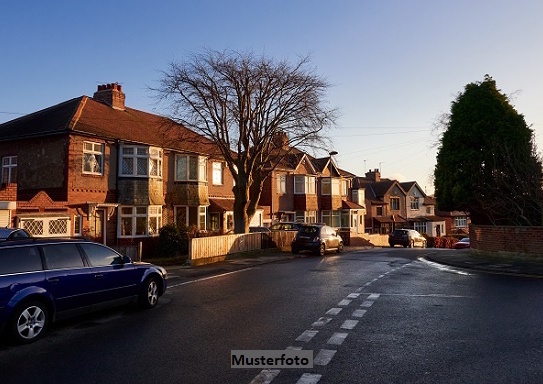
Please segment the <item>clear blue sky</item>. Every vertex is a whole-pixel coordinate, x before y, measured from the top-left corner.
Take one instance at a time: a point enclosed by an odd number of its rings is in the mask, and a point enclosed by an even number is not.
[[[299,56],[310,55],[318,73],[334,85],[327,96],[331,105],[340,109],[341,117],[332,133],[337,162],[342,168],[359,175],[371,168],[381,168],[383,176],[406,181],[416,180],[429,193],[434,192],[430,176],[435,165],[437,135],[431,130],[440,115],[449,111],[451,102],[467,83],[481,80],[489,73],[503,92],[513,96],[513,104],[534,128],[539,151],[543,150],[543,1],[535,0],[344,0],[208,1],[57,1],[5,1],[0,6],[0,123],[81,95],[92,96],[98,84],[116,82],[123,84],[128,106],[151,112],[168,113],[155,104],[148,87],[155,85],[170,62],[181,60],[189,54],[203,49],[251,51],[294,62]]]

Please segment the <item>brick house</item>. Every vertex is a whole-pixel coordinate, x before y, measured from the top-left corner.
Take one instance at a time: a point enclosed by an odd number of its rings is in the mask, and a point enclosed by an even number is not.
[[[36,236],[86,236],[109,245],[116,245],[158,235],[158,229],[167,223],[185,224],[200,230],[227,231],[233,203],[233,179],[213,142],[166,118],[130,108],[125,106],[125,95],[120,84],[99,85],[93,97],[82,96],[5,123],[0,125],[0,155],[2,162],[2,175],[0,191],[0,224],[25,228]]]
[[[270,224],[276,221],[294,221],[310,223],[321,222],[337,228],[349,229],[351,233],[363,233],[365,206],[350,199],[351,181],[353,175],[339,169],[331,156],[317,159],[297,149],[292,149],[276,166],[270,176],[264,182],[260,203],[266,208],[263,223]]]
[[[447,234],[447,229],[445,223],[445,218],[435,215],[435,200],[427,196],[425,192],[420,187],[417,182],[412,181],[410,182],[403,182],[399,184],[406,193],[406,216],[409,228],[413,228],[422,234],[426,234],[433,237],[443,236]]]

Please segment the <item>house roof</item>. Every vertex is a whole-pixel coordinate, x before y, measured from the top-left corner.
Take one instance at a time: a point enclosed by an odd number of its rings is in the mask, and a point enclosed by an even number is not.
[[[86,96],[82,96],[5,123],[0,124],[0,140],[11,140],[67,133],[79,133],[104,139],[120,140],[129,142],[159,146],[168,149],[200,154],[219,155],[218,148],[212,141],[181,125],[167,118],[127,107],[123,110],[115,109],[103,103]]]
[[[342,209],[365,209],[365,207],[358,204],[354,202],[342,200]]]

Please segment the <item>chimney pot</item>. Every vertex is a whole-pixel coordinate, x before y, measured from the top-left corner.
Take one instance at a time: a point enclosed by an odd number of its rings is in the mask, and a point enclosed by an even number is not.
[[[95,100],[106,104],[115,109],[121,110],[125,110],[125,95],[122,91],[122,87],[116,83],[109,83],[105,84],[98,85],[97,92],[94,93],[93,98]]]

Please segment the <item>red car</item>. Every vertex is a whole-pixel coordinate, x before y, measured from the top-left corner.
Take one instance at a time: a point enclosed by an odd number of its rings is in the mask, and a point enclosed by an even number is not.
[[[462,238],[460,241],[456,242],[453,246],[454,249],[463,249],[470,248],[470,239],[466,237],[467,238]]]

